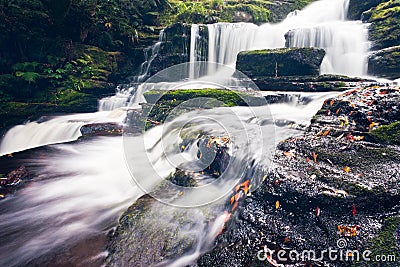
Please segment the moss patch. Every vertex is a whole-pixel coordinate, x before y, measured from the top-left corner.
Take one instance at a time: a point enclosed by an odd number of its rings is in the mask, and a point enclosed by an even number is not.
[[[381,126],[378,128],[372,131],[370,134],[379,141],[387,144],[391,144],[400,145],[400,121],[387,125]]]

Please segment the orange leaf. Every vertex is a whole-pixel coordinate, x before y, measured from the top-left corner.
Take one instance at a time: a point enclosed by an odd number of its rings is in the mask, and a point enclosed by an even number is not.
[[[235,202],[235,203],[232,208],[232,212],[237,208],[238,204],[238,202]]]
[[[349,169],[351,168],[347,166],[343,168],[344,171],[348,173],[349,173],[351,169]]]
[[[328,136],[328,135],[330,132],[330,130],[326,130],[323,134],[324,137]]]
[[[295,157],[294,153],[291,151],[286,151],[288,152],[283,152],[283,156],[284,155],[287,157],[291,158]]]
[[[333,100],[330,101],[330,106],[334,106],[332,105],[336,102]]]
[[[312,155],[314,162],[318,162],[317,161],[318,154],[317,154],[314,152],[312,152]]]
[[[342,108],[338,108],[335,113],[338,114],[339,114],[339,113],[341,109]]]
[[[276,201],[275,205],[276,209],[279,209],[280,205],[280,202],[278,201]]]
[[[233,203],[235,200],[235,196],[232,196],[230,199],[230,204],[234,204]]]

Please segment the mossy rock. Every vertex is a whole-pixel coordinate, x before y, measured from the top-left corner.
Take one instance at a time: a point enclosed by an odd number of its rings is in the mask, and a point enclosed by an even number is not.
[[[147,102],[142,104],[143,108],[143,113],[146,118],[154,122],[163,123],[168,116],[175,117],[183,113],[195,110],[201,108],[211,109],[217,107],[226,106],[230,107],[235,106],[257,106],[265,104],[265,99],[243,92],[224,89],[179,89],[177,90],[164,91],[162,90],[154,90],[144,93],[144,96]],[[178,105],[180,109],[175,109]],[[184,102],[189,100],[191,102]]]
[[[383,143],[396,145],[400,145],[400,121],[398,121],[391,124],[382,126],[374,130],[369,134],[378,141]]]
[[[348,14],[348,18],[352,20],[360,20],[363,13],[363,12],[367,11],[372,8],[377,6],[381,3],[386,1],[384,0],[350,0],[349,5]]]
[[[385,219],[383,223],[382,227],[379,233],[371,240],[370,244],[369,249],[372,253],[370,256],[371,259],[375,259],[376,255],[380,257],[384,256],[386,260],[384,264],[377,262],[372,262],[368,264],[362,262],[359,266],[380,266],[395,267],[399,266],[400,262],[400,249],[399,251],[400,243],[400,236],[399,238],[400,230],[400,216],[393,216]]]
[[[368,11],[363,14],[363,20],[367,22],[371,23],[369,30],[369,38],[372,42],[372,50],[377,50],[381,49],[400,45],[400,2],[397,0],[390,0],[382,3]]]
[[[380,50],[376,52],[369,56],[368,69],[368,73],[375,76],[388,78],[389,79],[395,79],[400,78],[400,67],[399,69],[400,61],[400,46],[399,46],[389,48]]]
[[[252,78],[257,77],[270,77],[293,76],[305,76],[309,75],[316,76],[320,73],[320,66],[325,55],[325,51],[323,49],[311,48],[280,48],[278,49],[257,50],[251,51],[240,52],[237,59],[237,69]]]

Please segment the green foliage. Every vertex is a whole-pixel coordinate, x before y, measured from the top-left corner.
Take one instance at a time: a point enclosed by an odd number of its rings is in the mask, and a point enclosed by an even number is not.
[[[165,13],[163,20],[163,24],[170,24],[178,22],[193,23],[203,23],[224,22],[232,22],[242,20],[242,17],[238,18],[237,16],[238,12],[242,12],[247,15],[249,21],[256,23],[261,23],[268,22],[270,11],[269,12],[270,2],[258,0],[243,1],[231,0],[227,1],[217,0],[195,1],[185,1],[171,0],[171,9]]]

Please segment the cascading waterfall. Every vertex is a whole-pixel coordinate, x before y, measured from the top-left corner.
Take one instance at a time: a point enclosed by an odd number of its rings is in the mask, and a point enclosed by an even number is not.
[[[284,47],[315,47],[324,48],[327,54],[321,67],[321,73],[342,74],[352,76],[362,76],[366,74],[366,61],[368,50],[367,25],[357,21],[346,21],[349,0],[321,0],[311,4],[303,10],[293,12],[282,22],[278,24],[266,24],[259,26],[247,23],[220,23],[207,25],[208,29],[208,61],[234,66],[237,55],[240,51],[262,49],[270,49]],[[196,43],[191,51],[191,55],[195,53]],[[213,73],[215,69],[210,69],[207,73]],[[198,25],[193,25],[192,28],[198,28]],[[197,57],[191,56],[192,61]]]
[[[143,82],[149,77],[150,73],[150,68],[152,63],[159,53],[161,46],[165,41],[166,37],[164,30],[160,30],[159,39],[157,43],[150,47],[145,50],[145,61],[141,65],[140,72],[138,76],[133,77],[133,82],[125,86],[118,86],[116,90],[116,94],[113,96],[103,98],[99,100],[99,111],[111,111],[115,109],[128,106],[128,104],[136,104],[139,102],[132,101],[131,96],[139,95],[142,91],[140,87]]]
[[[73,244],[78,239],[84,239],[101,232],[113,225],[122,212],[143,193],[137,186],[131,186],[131,179],[123,158],[121,139],[117,137],[103,137],[70,144],[56,145],[53,153],[43,155],[36,163],[31,159],[25,160],[36,166],[36,181],[18,191],[15,196],[3,200],[0,210],[0,265],[25,265],[35,258]],[[194,24],[190,57],[192,62],[205,59],[223,64],[235,65],[237,53],[243,50],[284,47],[286,43],[285,34],[289,32],[287,45],[317,46],[326,48],[328,53],[323,72],[363,75],[362,64],[367,46],[355,46],[357,42],[365,45],[364,24],[345,21],[349,0],[320,0],[301,11],[292,13],[283,23],[257,26],[249,23],[238,23],[234,24],[222,23],[207,25],[208,33],[208,45],[207,50],[201,42],[199,26]],[[139,86],[133,85],[119,88],[115,96],[100,100],[99,109],[105,111],[89,114],[80,114],[56,117],[42,122],[34,122],[12,128],[2,140],[0,154],[8,153],[42,145],[74,140],[81,134],[77,131],[84,123],[111,121],[120,122],[125,114],[121,107],[133,107],[142,100],[142,93],[152,84],[143,84]],[[278,125],[276,121],[293,121],[297,123],[307,123],[313,114],[318,110],[325,99],[335,93],[324,93],[310,95],[310,102],[302,104],[292,103],[272,104],[270,109],[275,121],[269,117],[261,118],[257,121],[241,107],[234,107],[240,118],[230,120],[233,129],[245,123],[249,127],[268,127],[272,124],[276,125],[275,141],[279,141],[293,134],[296,129]],[[181,266],[190,264],[197,259],[202,247],[213,242],[216,232],[223,225],[224,217],[219,216],[211,227],[198,230],[208,232],[191,253],[167,264],[170,266]],[[142,65],[142,70],[136,82],[140,82],[146,79],[152,62],[156,57],[161,44],[157,43],[148,53],[147,62]],[[218,113],[199,111],[211,118],[225,118],[226,107]],[[156,149],[153,156],[155,161],[163,163],[166,161],[162,149]],[[240,144],[260,147],[259,140],[253,138],[251,144]],[[209,75],[218,73],[216,67],[205,70]],[[141,167],[144,158],[136,157],[134,163]],[[163,168],[161,163],[161,170],[167,175],[172,169]],[[239,141],[246,141],[240,139],[240,131],[236,130]],[[163,31],[160,35],[160,43],[164,37]],[[155,136],[147,136],[151,140],[156,140]],[[146,173],[146,168],[142,167],[141,172]],[[77,261],[82,265],[89,262]],[[266,149],[273,149],[273,144]],[[256,157],[252,154],[243,156]],[[226,78],[230,76],[218,74]],[[155,133],[151,131],[145,135]]]

